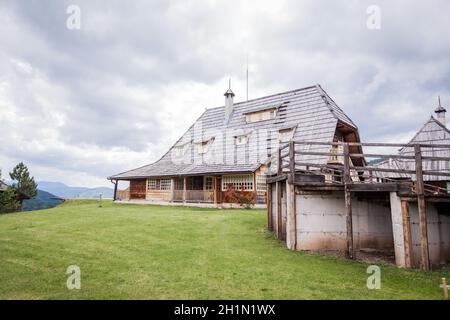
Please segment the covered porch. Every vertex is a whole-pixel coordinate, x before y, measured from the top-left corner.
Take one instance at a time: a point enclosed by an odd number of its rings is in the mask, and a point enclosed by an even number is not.
[[[265,204],[266,196],[265,176],[263,179],[254,173],[240,173],[238,174],[212,175],[206,175],[167,177],[153,177],[129,180],[130,184],[128,190],[115,190],[114,196],[114,200],[119,201],[137,201],[149,203],[164,204],[203,204],[217,206],[227,202],[227,189],[232,188],[241,192],[254,195],[256,204]]]

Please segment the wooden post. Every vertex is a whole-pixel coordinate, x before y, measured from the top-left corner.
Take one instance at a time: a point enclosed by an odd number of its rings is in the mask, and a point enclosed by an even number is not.
[[[217,176],[214,176],[214,205],[216,206],[218,202],[218,180]]]
[[[278,175],[282,174],[282,163],[281,154],[281,150],[279,147],[278,152],[278,168],[277,173]]]
[[[116,201],[117,199],[117,192],[118,184],[118,180],[115,180],[114,187],[114,191],[113,200]]]
[[[449,296],[448,291],[449,288],[446,281],[446,278],[442,278],[442,283],[441,287],[443,288],[444,292],[444,299],[447,300],[448,300]]]
[[[422,160],[421,147],[417,143],[414,147],[415,151],[415,157],[416,179],[416,189],[418,205],[419,217],[419,230],[421,249],[421,269],[426,270],[430,270],[429,253],[428,243],[427,228],[426,210],[425,203],[424,188],[423,173]]]
[[[347,237],[346,235],[347,243],[347,256],[352,259],[354,258],[353,237],[352,213],[351,194],[349,188],[349,184],[351,184],[350,166],[350,162],[349,149],[348,143],[343,144],[344,160],[344,182],[345,186],[344,189],[346,216],[346,227]]]
[[[407,200],[401,200],[402,223],[403,227],[404,244],[405,260],[405,267],[407,268],[411,268],[412,266],[412,257],[413,253],[412,248],[412,240],[410,222],[409,208],[409,204]]]
[[[183,203],[186,203],[186,197],[187,181],[187,177],[183,177]]]
[[[267,184],[267,202],[266,200],[267,206],[267,226],[269,231],[273,231],[272,214],[272,184]]]
[[[294,183],[295,181],[295,143],[294,141],[290,141],[289,154],[289,166],[291,179],[291,183]]]
[[[172,178],[171,181],[171,202],[173,202],[175,198],[175,178]]]
[[[290,204],[286,204],[291,206],[290,207],[290,217],[289,217],[291,221],[290,224],[291,227],[289,231],[292,243],[292,250],[296,250],[297,244],[297,231],[296,216],[297,218],[296,211],[296,203],[295,184],[291,182],[289,190],[290,194]]]
[[[277,182],[276,183],[277,205],[277,238],[280,239],[282,238],[282,187],[281,183],[283,183],[279,181]]]

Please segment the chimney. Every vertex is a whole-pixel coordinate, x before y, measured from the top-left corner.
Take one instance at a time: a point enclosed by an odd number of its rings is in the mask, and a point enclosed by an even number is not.
[[[229,122],[231,115],[233,111],[234,106],[233,105],[233,98],[235,95],[231,89],[231,80],[229,80],[229,87],[227,91],[226,91],[224,95],[225,97],[225,121],[223,122],[227,123]]]
[[[435,111],[437,118],[437,119],[442,125],[446,127],[446,109],[441,106],[440,97],[438,97],[439,104]]]

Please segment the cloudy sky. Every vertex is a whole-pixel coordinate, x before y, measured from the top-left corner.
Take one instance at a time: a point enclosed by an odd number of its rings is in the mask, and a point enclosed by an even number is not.
[[[5,174],[19,161],[25,162],[37,180],[58,181],[77,186],[111,186],[105,177],[157,160],[206,108],[223,105],[223,94],[231,77],[236,101],[245,100],[245,76],[247,55],[249,63],[249,97],[254,98],[319,83],[356,123],[364,141],[407,141],[429,117],[437,104],[437,95],[441,96],[443,104],[450,106],[450,76],[449,1],[377,1],[337,0],[321,1],[158,1],[154,0],[142,1],[42,1],[0,0],[0,166]],[[377,5],[381,11],[380,29],[367,28],[367,20],[375,17],[366,12],[370,5]],[[70,4],[80,8],[80,29],[68,29],[67,24],[74,26],[72,12],[66,13]]]

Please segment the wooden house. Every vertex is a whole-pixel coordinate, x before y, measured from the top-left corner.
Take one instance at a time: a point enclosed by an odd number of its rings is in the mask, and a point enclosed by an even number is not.
[[[343,141],[350,142],[359,142],[359,135],[357,127],[353,122],[319,85],[304,88],[237,103],[234,103],[234,94],[230,87],[225,93],[225,106],[207,109],[177,142],[156,162],[108,177],[116,185],[114,199],[117,200],[117,182],[125,180],[130,182],[128,199],[148,202],[169,203],[201,203],[213,206],[222,205],[226,202],[225,194],[229,188],[254,195],[255,203],[263,205],[267,202],[266,176],[278,171],[277,154],[280,144],[286,143],[293,139],[323,142]],[[309,158],[316,163],[339,162],[337,157],[319,157]],[[326,146],[325,151],[340,151],[333,147]],[[362,165],[363,159],[355,158],[355,162]],[[319,146],[314,150],[323,151],[325,146]]]

